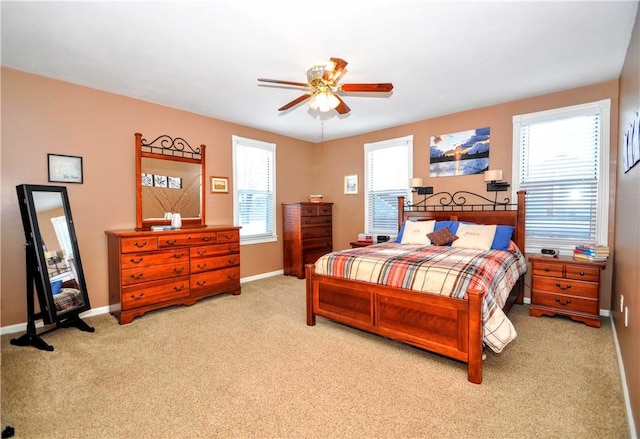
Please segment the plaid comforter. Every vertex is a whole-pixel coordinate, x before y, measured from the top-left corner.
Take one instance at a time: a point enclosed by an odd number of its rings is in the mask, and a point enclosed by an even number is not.
[[[515,244],[511,243],[509,251],[497,250],[486,251],[473,249],[403,244],[392,242],[330,253],[323,256],[315,263],[315,273],[374,283],[459,298],[465,298],[467,290],[474,289],[486,292],[483,304],[483,342],[494,351],[498,353],[517,336],[515,329],[502,310],[509,293],[520,276],[526,272],[527,268],[526,260]]]

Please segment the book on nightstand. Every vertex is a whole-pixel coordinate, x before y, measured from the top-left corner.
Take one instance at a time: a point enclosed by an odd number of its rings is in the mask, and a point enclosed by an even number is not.
[[[593,244],[581,244],[576,246],[573,252],[573,258],[577,260],[583,260],[595,262],[606,262],[609,256],[609,247],[601,245]]]

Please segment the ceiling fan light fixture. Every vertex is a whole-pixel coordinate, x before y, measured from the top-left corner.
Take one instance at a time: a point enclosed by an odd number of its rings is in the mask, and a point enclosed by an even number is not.
[[[310,108],[322,112],[327,112],[332,110],[336,108],[340,103],[339,99],[330,91],[320,91],[313,94],[309,103]]]
[[[335,63],[331,61],[319,64],[315,64],[311,66],[307,69],[307,78],[310,83],[315,79],[324,77],[325,72],[333,71],[335,67]]]

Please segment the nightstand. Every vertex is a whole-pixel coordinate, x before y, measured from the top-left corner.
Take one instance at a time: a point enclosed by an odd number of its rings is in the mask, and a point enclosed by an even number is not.
[[[365,247],[368,246],[373,245],[373,242],[365,242],[359,241],[355,241],[349,243],[352,249],[353,248]]]
[[[599,304],[599,298],[602,270],[606,267],[606,262],[594,262],[574,260],[570,257],[555,257],[529,256],[532,268],[532,278],[530,315],[538,317],[545,315],[553,316],[557,314],[564,315],[593,327],[600,327]]]

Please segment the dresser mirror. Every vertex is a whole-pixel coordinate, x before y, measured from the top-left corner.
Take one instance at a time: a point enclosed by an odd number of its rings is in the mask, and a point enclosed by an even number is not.
[[[46,324],[56,324],[56,328],[73,326],[85,331],[94,332],[93,328],[80,319],[79,314],[90,309],[90,304],[66,187],[37,185],[20,185],[16,186],[26,241],[27,303],[27,333],[20,338],[10,340],[13,345],[31,345],[44,350],[54,350],[40,336],[48,331],[36,334],[35,321],[41,319]],[[34,284],[40,311],[35,313]]]
[[[171,226],[173,216],[179,215],[181,227],[205,227],[205,145],[194,148],[185,140],[179,137],[173,138],[167,135],[162,135],[149,142],[136,132],[136,209],[137,213],[136,230],[147,230],[154,226]]]

